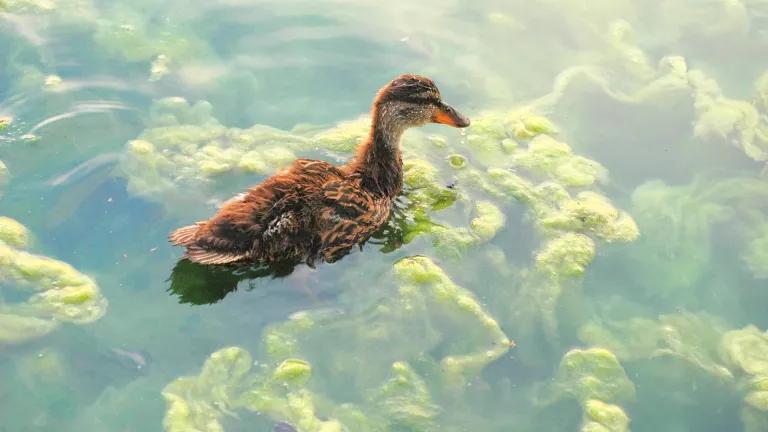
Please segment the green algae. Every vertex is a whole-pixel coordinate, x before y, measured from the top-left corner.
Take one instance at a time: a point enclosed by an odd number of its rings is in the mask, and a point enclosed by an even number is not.
[[[605,320],[601,323],[587,323],[580,329],[579,336],[582,341],[593,345],[607,347],[617,354],[623,361],[637,361],[666,358],[676,359],[685,363],[688,368],[703,371],[707,374],[725,382],[731,382],[735,377],[721,359],[718,347],[725,331],[724,323],[712,316],[705,314],[679,313],[659,316],[657,320],[637,317],[620,321],[609,321]]]
[[[621,407],[614,405],[607,404],[598,400],[590,399],[585,404],[585,419],[581,431],[584,432],[629,432],[629,418]]]
[[[585,403],[590,400],[594,399],[602,401],[624,401],[631,400],[635,394],[635,386],[628,378],[624,369],[616,357],[611,351],[601,348],[591,348],[586,350],[576,349],[567,352],[561,361],[556,380],[556,386],[563,394]]]
[[[314,311],[296,314],[287,321],[270,326],[263,334],[264,351],[271,358],[254,369],[252,356],[241,348],[231,347],[215,352],[205,364],[199,376],[180,378],[168,385],[163,393],[168,405],[165,421],[165,430],[221,430],[221,420],[240,409],[258,412],[278,420],[287,419],[301,431],[342,431],[354,425],[361,431],[414,430],[439,430],[435,421],[441,410],[432,397],[434,386],[445,387],[454,392],[462,392],[468,380],[480,374],[484,368],[502,356],[513,345],[493,318],[470,292],[453,283],[443,270],[427,257],[410,257],[396,262],[393,272],[398,284],[398,296],[389,304],[379,305],[375,311],[358,316]],[[317,368],[334,371],[338,374],[356,376],[359,372],[349,366],[349,361],[361,356],[369,356],[370,348],[392,337],[396,327],[404,324],[418,334],[418,329],[411,325],[427,316],[432,316],[434,329],[447,326],[441,322],[446,319],[473,336],[465,340],[475,347],[468,352],[455,352],[436,359],[440,378],[427,381],[405,360],[390,361],[386,358],[370,358],[363,378],[367,382],[373,370],[389,371],[391,379],[362,388],[355,402],[336,403],[314,391],[313,366],[302,358],[321,358]],[[322,345],[316,343],[331,334],[342,335],[350,342],[349,350],[361,349],[357,354],[341,353],[330,359],[327,352],[316,352]],[[416,341],[415,345],[390,351],[386,357],[411,352],[404,359],[425,348]]]
[[[357,406],[349,404],[336,404],[316,395],[304,386],[311,379],[310,364],[302,360],[294,359],[282,363],[270,373],[270,368],[263,365],[252,369],[253,362],[249,353],[242,348],[228,347],[213,353],[205,363],[199,375],[179,378],[167,386],[162,393],[168,405],[163,425],[167,431],[195,430],[208,431],[222,431],[221,421],[223,417],[236,415],[232,410],[245,409],[269,416],[277,421],[288,419],[300,432],[338,432],[349,430],[340,420],[332,418],[321,419],[318,415],[318,405],[329,406],[350,424],[356,425],[360,431],[384,431],[390,428],[418,428],[417,430],[434,430],[431,425],[437,411],[422,380],[407,364],[399,362],[392,365],[392,378],[370,394],[366,403],[377,409],[370,412],[371,421]]]
[[[381,413],[387,420],[386,430],[410,430],[429,431],[438,430],[435,424],[435,419],[439,413],[439,407],[434,403],[426,382],[406,362],[397,362],[392,365],[392,377],[369,396],[370,406],[380,407]]]
[[[764,279],[768,278],[768,231],[765,227],[761,227],[759,232],[749,241],[744,253],[743,258],[753,276],[758,279]]]
[[[6,217],[0,216],[0,242],[3,242],[12,247],[19,248],[26,248],[29,242],[29,233],[26,227],[14,220]]]
[[[48,257],[31,254],[22,250],[28,246],[28,231],[24,226],[10,218],[0,217],[0,282],[33,293],[26,302],[15,304],[0,304],[0,318],[3,322],[3,330],[0,335],[0,343],[16,343],[40,337],[55,330],[62,322],[80,324],[92,323],[102,317],[106,310],[107,304],[95,282],[89,277],[79,272],[68,264]]]
[[[594,258],[595,254],[595,245],[592,239],[584,235],[575,233],[569,233],[548,242],[543,249],[539,251],[536,257],[536,268],[546,273],[554,279],[576,277],[583,275],[587,268]]]

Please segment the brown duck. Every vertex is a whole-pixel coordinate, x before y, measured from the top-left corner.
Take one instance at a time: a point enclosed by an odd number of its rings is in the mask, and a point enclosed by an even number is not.
[[[304,262],[311,266],[317,261],[334,262],[356,245],[360,245],[388,220],[393,200],[401,191],[403,183],[403,168],[399,142],[405,129],[432,122],[465,128],[471,123],[468,119],[443,102],[434,81],[422,76],[404,73],[378,91],[372,107],[372,124],[368,137],[360,143],[355,157],[348,163],[338,167],[324,161],[299,159],[287,168],[225,204],[211,219],[178,229],[169,236],[171,243],[186,247],[185,258],[197,263],[213,265],[248,263]]]

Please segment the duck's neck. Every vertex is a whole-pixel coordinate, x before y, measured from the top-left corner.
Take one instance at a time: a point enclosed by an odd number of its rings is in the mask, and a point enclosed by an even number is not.
[[[374,193],[392,198],[398,195],[402,189],[403,179],[403,168],[400,147],[400,140],[405,129],[401,121],[388,113],[386,109],[380,109],[374,108],[371,130],[369,136],[358,147],[357,154],[350,164],[350,168],[361,176],[363,187]]]

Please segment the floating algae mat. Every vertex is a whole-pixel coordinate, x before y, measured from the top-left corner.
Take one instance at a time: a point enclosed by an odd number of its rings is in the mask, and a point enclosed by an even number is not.
[[[234,1],[0,0],[0,431],[347,432],[573,431],[590,432],[768,432],[768,59],[768,3],[764,0],[599,0],[588,8],[576,0],[458,2]],[[293,269],[212,269],[178,262],[181,251],[165,242],[169,231],[211,216],[222,203],[300,157],[344,164],[369,132],[371,99],[380,86],[404,71],[433,77],[446,100],[472,119],[466,130],[432,126],[409,130],[402,139],[404,186],[389,222],[362,247],[336,263]]]

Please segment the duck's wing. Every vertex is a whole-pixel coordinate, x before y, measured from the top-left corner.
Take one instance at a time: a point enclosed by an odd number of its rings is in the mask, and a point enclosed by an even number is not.
[[[169,237],[171,243],[186,247],[184,258],[197,263],[210,265],[235,263],[249,259],[253,243],[253,225],[248,226],[246,222],[249,218],[242,216],[256,209],[252,206],[247,205],[244,199],[232,200],[222,207],[212,219],[177,229]]]
[[[169,236],[171,243],[187,247],[185,258],[201,264],[226,264],[250,260],[258,253],[264,240],[276,238],[301,225],[297,210],[305,204],[307,195],[318,194],[320,186],[330,177],[339,176],[338,170],[327,162],[299,159],[289,168],[272,176],[246,193],[231,200],[221,207],[216,215],[209,220],[176,230]]]
[[[359,183],[348,179],[336,179],[323,184],[323,204],[321,210],[323,225],[320,235],[322,253],[325,261],[332,262],[344,255],[353,247],[365,241],[389,217],[389,200],[372,194],[360,187]]]

